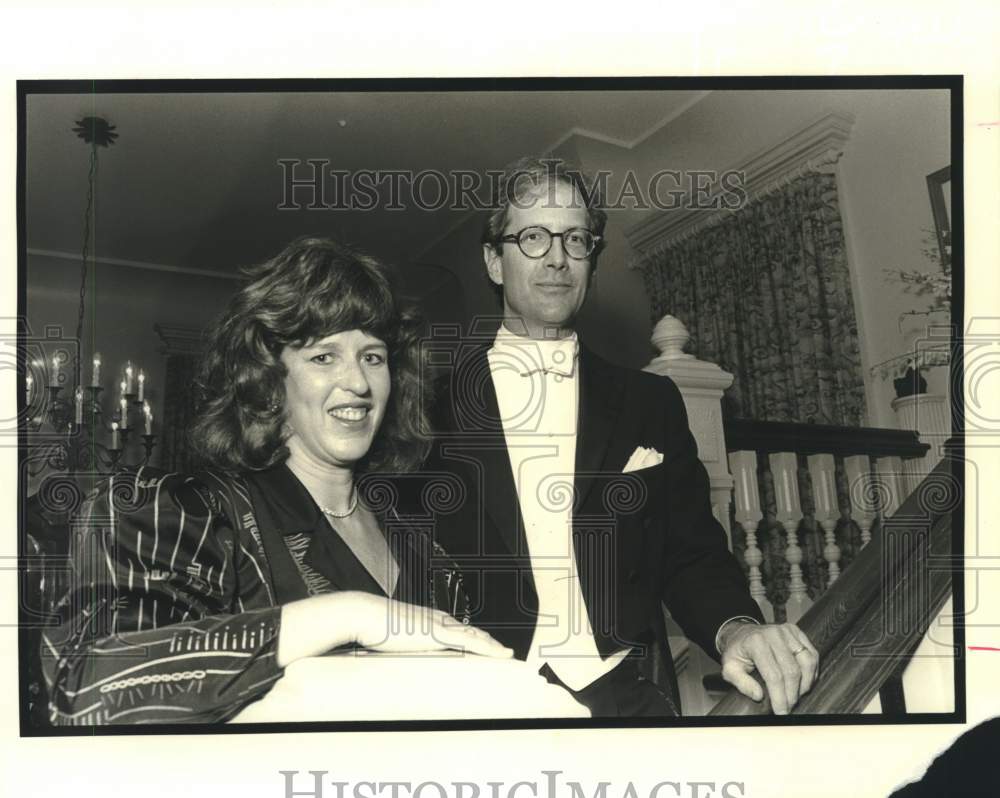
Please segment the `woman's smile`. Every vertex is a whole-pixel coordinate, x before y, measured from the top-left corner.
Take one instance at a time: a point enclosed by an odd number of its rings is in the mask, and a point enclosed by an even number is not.
[[[346,405],[344,406],[336,407],[329,410],[329,415],[341,422],[350,426],[354,426],[366,421],[369,415],[369,405]]]
[[[285,381],[285,405],[291,466],[301,461],[309,461],[321,467],[351,468],[367,454],[384,418],[391,390],[387,348],[383,341],[359,329],[353,329],[328,335],[301,348],[287,347],[280,356],[288,371]]]

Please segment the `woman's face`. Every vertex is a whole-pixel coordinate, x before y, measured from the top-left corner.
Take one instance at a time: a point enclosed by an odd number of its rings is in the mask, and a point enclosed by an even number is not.
[[[391,388],[387,348],[383,341],[360,330],[350,330],[327,336],[302,348],[286,347],[279,357],[289,371],[285,380],[286,402],[286,424],[291,434],[288,442],[290,458],[322,467],[351,467],[367,453],[384,418]]]

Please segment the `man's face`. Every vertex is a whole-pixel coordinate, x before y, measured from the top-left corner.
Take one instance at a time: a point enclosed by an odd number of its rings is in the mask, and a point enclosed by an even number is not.
[[[567,255],[561,238],[554,237],[548,252],[541,257],[531,258],[523,253],[516,242],[504,242],[500,254],[492,245],[484,245],[484,258],[490,279],[503,288],[505,317],[512,332],[519,333],[525,328],[528,335],[534,338],[552,337],[554,330],[560,335],[569,334],[586,297],[592,273],[592,257],[577,259]],[[516,235],[526,227],[541,226],[553,233],[562,233],[571,228],[589,228],[589,217],[582,198],[570,184],[560,181],[552,185],[543,183],[510,208],[503,235]]]

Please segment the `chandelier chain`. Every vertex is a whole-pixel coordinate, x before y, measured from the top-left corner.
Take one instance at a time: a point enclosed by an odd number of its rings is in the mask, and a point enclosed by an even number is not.
[[[78,319],[75,339],[82,352],[83,340],[83,329],[85,314],[86,287],[88,272],[88,260],[90,248],[91,230],[91,218],[93,210],[94,191],[97,166],[97,145],[95,141],[91,146],[90,161],[88,177],[88,187],[87,202],[84,217],[84,233],[81,260],[81,280],[79,292],[79,300]],[[78,354],[75,365],[75,381],[77,385],[81,383],[82,357]]]

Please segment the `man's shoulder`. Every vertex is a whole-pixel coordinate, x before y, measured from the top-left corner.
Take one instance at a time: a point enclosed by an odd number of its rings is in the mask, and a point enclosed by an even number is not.
[[[615,380],[621,385],[626,393],[632,392],[634,396],[664,400],[680,399],[680,392],[675,382],[669,377],[640,369],[616,364],[599,355],[581,342],[580,353],[584,368],[591,367],[599,370],[603,379]]]

